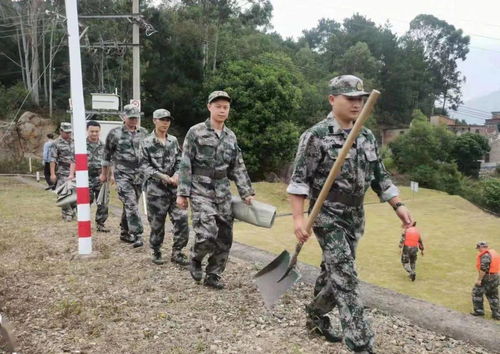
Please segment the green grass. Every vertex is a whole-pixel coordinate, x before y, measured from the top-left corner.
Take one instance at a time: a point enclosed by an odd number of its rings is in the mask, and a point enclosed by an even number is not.
[[[417,280],[411,283],[401,265],[398,244],[402,230],[400,222],[391,207],[384,203],[378,203],[378,198],[373,192],[369,191],[365,200],[366,218],[365,234],[358,247],[357,268],[361,279],[370,283],[389,288],[404,294],[463,312],[469,312],[471,308],[471,291],[476,277],[475,262],[476,251],[474,247],[477,240],[487,240],[493,248],[500,249],[500,219],[484,212],[462,198],[433,190],[421,189],[413,195],[408,187],[400,187],[402,196],[422,232],[425,249],[425,257],[419,256],[417,264]],[[296,241],[293,231],[293,222],[291,216],[277,218],[272,229],[259,228],[240,222],[235,223],[235,240],[278,254],[285,249],[293,251]],[[254,183],[258,200],[277,206],[279,213],[290,213],[285,190],[286,186],[280,184]],[[312,238],[304,247],[299,258],[302,262],[318,266],[321,258],[321,251],[316,240]]]

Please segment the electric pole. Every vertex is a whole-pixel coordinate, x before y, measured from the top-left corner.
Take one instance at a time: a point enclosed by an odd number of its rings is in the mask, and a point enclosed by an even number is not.
[[[137,21],[134,21],[133,26],[133,87],[133,99],[140,101],[141,97],[140,90],[140,58],[139,35],[139,25]],[[139,16],[140,11],[139,6],[139,0],[133,0],[132,10],[133,16]]]

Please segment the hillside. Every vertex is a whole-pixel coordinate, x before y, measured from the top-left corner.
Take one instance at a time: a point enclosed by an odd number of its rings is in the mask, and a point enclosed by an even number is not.
[[[484,96],[479,97],[468,100],[463,103],[463,108],[459,108],[457,112],[450,111],[450,115],[454,118],[460,119],[464,119],[470,124],[483,124],[485,119],[491,118],[491,112],[496,111],[496,112],[500,111],[500,90],[498,90]]]
[[[401,233],[400,223],[393,211],[387,204],[381,204],[374,193],[368,192],[365,204],[367,218],[365,236],[361,239],[358,250],[357,265],[360,278],[370,283],[389,288],[410,296],[438,304],[466,313],[471,310],[470,292],[473,286],[476,273],[474,266],[476,252],[474,247],[477,240],[488,240],[493,248],[500,249],[500,240],[498,231],[500,227],[500,219],[485,213],[461,197],[449,195],[445,193],[422,188],[413,196],[408,187],[400,187],[403,197],[423,235],[423,239],[426,250],[424,258],[419,255],[417,263],[417,281],[413,283],[409,281],[401,265],[398,244]],[[293,232],[292,217],[287,216],[277,218],[274,226],[271,230],[257,228],[240,222],[235,225],[235,237],[237,241],[268,250],[276,254],[286,249],[292,251],[296,242]],[[289,213],[284,186],[278,187],[271,191],[269,185],[257,184],[258,198],[278,206],[278,213]],[[321,254],[317,241],[313,238],[303,247],[300,260],[311,265],[319,266]]]

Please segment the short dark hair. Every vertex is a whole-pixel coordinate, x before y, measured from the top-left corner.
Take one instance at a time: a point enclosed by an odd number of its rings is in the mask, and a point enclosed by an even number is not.
[[[100,129],[101,125],[98,122],[93,120],[89,120],[88,122],[87,120],[87,129],[91,126],[99,127]]]
[[[54,134],[50,133],[46,135],[48,137],[46,138],[53,139],[54,138]]]

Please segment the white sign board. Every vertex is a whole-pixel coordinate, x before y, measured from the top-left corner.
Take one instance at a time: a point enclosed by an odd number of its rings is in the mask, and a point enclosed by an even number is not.
[[[418,182],[411,181],[410,183],[410,187],[413,192],[418,192],[419,185]]]

